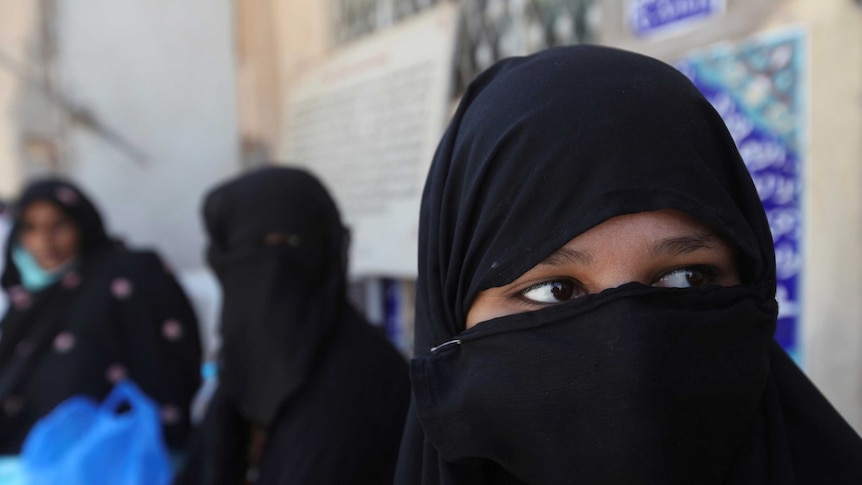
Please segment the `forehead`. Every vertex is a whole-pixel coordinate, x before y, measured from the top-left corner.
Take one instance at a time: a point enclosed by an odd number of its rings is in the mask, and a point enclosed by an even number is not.
[[[586,264],[593,254],[640,249],[658,253],[670,253],[689,252],[695,249],[725,245],[730,246],[709,226],[687,214],[673,209],[643,212],[616,216],[601,223],[574,238],[556,251],[543,262],[552,264],[558,263],[560,259],[579,260]]]
[[[64,219],[68,218],[67,214],[54,203],[46,200],[36,200],[25,207],[21,215],[23,219],[31,222],[45,220]]]
[[[615,216],[599,224],[575,237],[572,241],[600,240],[612,235],[627,236],[623,239],[637,238],[635,239],[658,238],[689,233],[703,233],[716,235],[714,231],[706,224],[692,216],[674,209],[665,209],[661,210],[640,212]]]

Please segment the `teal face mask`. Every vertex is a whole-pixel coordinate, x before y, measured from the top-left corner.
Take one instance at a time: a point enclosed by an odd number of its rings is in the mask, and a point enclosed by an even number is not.
[[[50,271],[42,269],[31,254],[24,248],[17,243],[12,250],[12,260],[21,277],[22,286],[29,292],[37,292],[48,287],[58,281],[74,264],[74,262],[67,263],[56,269]]]

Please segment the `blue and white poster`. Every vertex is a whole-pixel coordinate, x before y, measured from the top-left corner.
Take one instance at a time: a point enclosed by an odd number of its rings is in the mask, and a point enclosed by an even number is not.
[[[707,97],[725,121],[753,178],[767,214],[775,246],[777,268],[779,313],[775,339],[798,361],[801,348],[799,340],[801,311],[801,287],[803,260],[803,232],[804,224],[801,198],[804,190],[803,159],[805,152],[805,116],[804,109],[805,77],[804,68],[806,37],[804,31],[796,28],[754,38],[738,45],[711,49],[689,56],[676,66],[690,78]]]
[[[632,33],[640,37],[677,30],[681,30],[700,21],[723,13],[725,9],[725,0],[628,0],[626,7],[628,25]]]

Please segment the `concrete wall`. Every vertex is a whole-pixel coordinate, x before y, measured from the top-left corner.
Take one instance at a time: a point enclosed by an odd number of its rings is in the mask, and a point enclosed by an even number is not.
[[[235,100],[233,27],[232,6],[229,0],[190,0],[178,3],[170,0],[92,0],[84,4],[71,0],[62,0],[57,15],[59,55],[57,60],[63,91],[77,103],[85,107],[133,148],[127,150],[79,124],[69,134],[69,158],[62,169],[87,187],[104,208],[111,228],[135,244],[158,247],[177,268],[193,268],[202,265],[203,234],[199,214],[200,201],[205,189],[239,169],[239,154]]]

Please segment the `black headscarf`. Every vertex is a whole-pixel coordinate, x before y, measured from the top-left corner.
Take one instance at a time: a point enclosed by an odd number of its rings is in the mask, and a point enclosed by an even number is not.
[[[257,470],[259,484],[304,483],[391,483],[409,397],[409,383],[405,361],[382,335],[353,310],[346,297],[346,260],[347,236],[334,203],[320,182],[304,170],[272,167],[251,172],[215,188],[206,198],[203,212],[210,239],[209,260],[223,287],[222,340],[218,388],[180,483],[208,484],[239,484],[247,472],[250,431],[254,426],[267,434]]]
[[[396,478],[398,484],[517,483],[856,483],[862,479],[861,440],[771,340],[776,320],[774,252],[769,227],[753,183],[720,117],[691,83],[672,67],[644,56],[604,47],[579,46],[553,49],[531,56],[504,60],[478,77],[469,87],[435,154],[422,200],[417,297],[416,357],[412,363],[413,397]],[[478,291],[508,284],[579,234],[617,215],[676,208],[709,225],[738,248],[743,285],[682,289],[654,288],[632,283],[546,309],[498,318],[464,331],[467,312]]]
[[[75,186],[62,179],[50,178],[36,181],[28,185],[15,204],[15,221],[9,236],[9,242],[17,241],[19,237],[21,217],[26,209],[35,202],[43,201],[51,203],[70,219],[74,222],[78,229],[81,238],[79,258],[88,259],[111,247],[112,243],[105,230],[101,216],[91,201]],[[21,283],[17,268],[12,262],[12,253],[14,244],[8,244],[6,248],[4,271],[1,279],[3,287],[7,289]]]
[[[2,283],[10,298],[10,306],[0,326],[0,454],[17,453],[27,433],[35,422],[68,397],[81,393],[99,399],[105,397],[116,382],[124,378],[132,379],[149,396],[160,405],[166,441],[175,449],[182,446],[190,429],[189,406],[199,384],[200,347],[196,319],[188,299],[161,259],[151,251],[129,251],[108,237],[100,215],[92,202],[72,183],[59,179],[44,179],[28,185],[14,206],[15,220],[8,241]],[[23,216],[29,206],[40,200],[56,205],[78,227],[80,246],[75,265],[60,280],[38,291],[29,292],[21,285],[21,278],[11,257],[12,249],[18,242]]]

